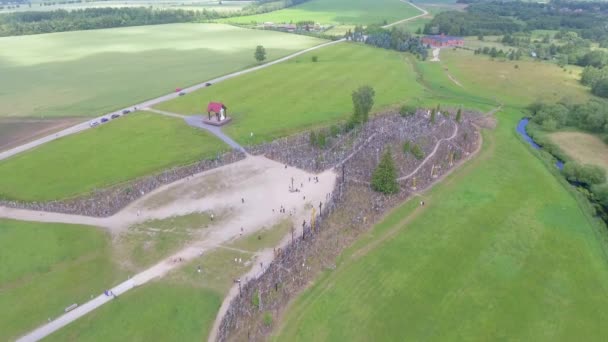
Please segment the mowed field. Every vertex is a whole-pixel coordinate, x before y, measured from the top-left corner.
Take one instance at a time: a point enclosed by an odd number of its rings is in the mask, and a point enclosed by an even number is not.
[[[2,325],[0,332],[0,340],[5,341],[12,340],[33,328],[46,322],[48,318],[55,318],[62,314],[64,308],[74,303],[80,303],[89,299],[91,295],[97,295],[120,279],[126,279],[126,274],[119,270],[111,255],[110,236],[98,228],[72,225],[32,223],[0,219],[0,312],[0,321]]]
[[[171,24],[57,33],[0,38],[0,90],[0,116],[32,116],[41,117],[90,116],[103,114],[133,104],[168,93],[181,88],[256,64],[253,53],[257,45],[265,46],[269,61],[296,51],[324,42],[315,38],[270,31],[249,30],[221,24]]]
[[[271,22],[278,23],[285,23],[303,21],[312,21],[323,24],[360,24],[364,25],[369,24],[383,24],[393,22],[420,14],[421,12],[410,5],[399,0],[312,0],[299,5],[277,11],[257,15],[229,18],[224,21],[243,24]]]
[[[337,121],[347,119],[352,111],[351,93],[359,87],[365,85],[373,86],[376,93],[374,110],[379,110],[399,103],[409,98],[423,96],[423,87],[416,82],[416,75],[409,61],[404,54],[357,44],[340,43],[336,45],[308,53],[286,62],[209,87],[157,106],[161,109],[179,113],[202,113],[208,101],[222,101],[228,108],[229,115],[235,120],[223,130],[242,144],[259,143],[321,125],[328,125]],[[312,56],[318,56],[318,62],[312,62]]]
[[[548,134],[549,139],[559,146],[569,157],[580,163],[596,165],[601,167],[608,172],[608,145],[599,138],[589,133],[572,131],[566,131],[562,132],[557,132]]]
[[[136,112],[101,126],[47,143],[31,151],[16,155],[0,162],[0,198],[30,201],[40,201],[65,198],[158,172],[170,167],[188,164],[202,159],[214,157],[221,152],[229,150],[228,146],[207,132],[189,126],[182,120],[144,112]]]
[[[522,108],[535,99],[557,100],[563,97],[584,102],[590,94],[576,82],[578,68],[566,73],[550,64],[523,61],[511,62],[493,61],[467,52],[442,50],[440,63],[413,62],[420,81],[425,88],[424,103],[461,103],[470,108],[487,109],[492,103],[505,105],[505,109],[497,113],[498,125],[494,131],[484,131],[484,146],[480,155],[422,197],[427,205],[420,207],[417,199],[399,207],[339,258],[337,270],[325,273],[293,303],[276,330],[275,340],[326,341],[342,340],[363,341],[375,339],[386,340],[575,340],[583,336],[588,340],[602,340],[608,333],[605,322],[608,314],[603,308],[608,304],[608,251],[606,231],[600,230],[568,190],[516,134],[515,125],[525,114]],[[448,75],[461,84],[455,84]]]
[[[418,199],[409,202],[394,211],[339,259],[337,269],[326,273],[294,303],[276,337],[277,341],[460,340],[485,340],[572,341],[584,336],[586,341],[601,341],[607,336],[608,302],[608,251],[598,232],[567,190],[516,135],[514,128],[521,114],[517,109],[499,112],[500,121],[496,132],[486,132],[484,146],[480,156],[423,196],[425,207],[417,206]]]

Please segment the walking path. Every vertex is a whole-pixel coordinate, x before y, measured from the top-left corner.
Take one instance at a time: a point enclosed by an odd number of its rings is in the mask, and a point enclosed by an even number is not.
[[[458,131],[458,125],[455,121],[454,124],[454,131],[452,135],[448,138],[440,139],[436,144],[432,152],[425,158],[421,164],[417,167],[409,174],[405,176],[398,178],[397,181],[407,180],[408,179],[416,174],[427,162],[429,160],[434,156],[442,142],[447,141],[453,140],[457,135]]]
[[[400,0],[400,1],[408,4],[421,11],[423,13],[418,15],[408,18],[395,22],[391,23],[387,25],[383,26],[383,28],[387,28],[406,22],[425,16],[429,14],[429,12],[411,2],[404,0]]]

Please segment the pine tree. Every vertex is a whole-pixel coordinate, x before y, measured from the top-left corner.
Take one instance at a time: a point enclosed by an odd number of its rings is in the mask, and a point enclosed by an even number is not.
[[[386,194],[393,194],[399,192],[399,186],[396,179],[396,171],[392,155],[389,148],[384,153],[379,164],[378,165],[372,176],[371,186],[375,191]]]
[[[430,118],[430,122],[433,124],[435,123],[436,117],[436,109],[432,109]]]
[[[462,110],[460,107],[457,112],[455,120],[456,120],[456,122],[460,123],[462,114]]]

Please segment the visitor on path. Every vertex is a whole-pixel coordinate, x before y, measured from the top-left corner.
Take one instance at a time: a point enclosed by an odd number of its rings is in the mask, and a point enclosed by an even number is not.
[[[244,202],[244,198],[240,199],[242,200],[242,204],[244,204],[245,200]]]

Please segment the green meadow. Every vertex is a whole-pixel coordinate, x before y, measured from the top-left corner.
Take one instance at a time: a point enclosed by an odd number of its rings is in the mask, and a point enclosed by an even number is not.
[[[16,155],[0,162],[0,198],[28,201],[40,201],[66,198],[159,172],[168,168],[192,163],[202,159],[214,157],[221,152],[229,150],[228,146],[209,133],[189,126],[180,119],[144,112],[136,112],[97,127],[47,143],[31,151]]]
[[[328,125],[337,121],[347,119],[352,110],[351,92],[363,85],[371,85],[375,90],[376,94],[374,110],[381,110],[410,98],[423,96],[423,87],[416,82],[416,75],[406,55],[395,52],[357,44],[340,43],[336,45],[302,55],[286,62],[223,82],[157,106],[160,109],[180,113],[201,113],[209,101],[221,101],[228,107],[228,111],[235,121],[224,128],[225,132],[242,144],[257,143],[270,140],[321,125]],[[318,62],[312,62],[312,56],[318,56]]]
[[[539,341],[576,340],[582,336],[588,341],[601,341],[608,333],[607,320],[608,260],[605,231],[599,232],[569,191],[517,136],[514,128],[522,113],[518,110],[511,109],[497,113],[500,119],[497,130],[484,133],[484,146],[480,155],[424,196],[425,207],[416,206],[417,200],[408,202],[395,210],[354,246],[340,257],[336,271],[325,273],[294,302],[276,336],[276,341],[451,340],[530,340]]]
[[[0,38],[0,106],[0,116],[34,116],[38,117],[93,116],[103,114],[194,84],[257,64],[252,54],[258,44],[265,46],[269,61],[318,44],[324,41],[312,37],[298,36],[271,31],[251,30],[220,24],[170,24],[45,34]]]
[[[371,24],[384,24],[393,22],[417,15],[421,13],[420,11],[408,4],[397,0],[312,0],[296,6],[280,10],[257,15],[229,18],[224,20],[228,22],[244,24],[269,22],[280,23],[285,23],[303,21],[312,21],[323,24],[349,24],[353,25],[358,24],[364,25]]]
[[[61,224],[33,223],[0,219],[0,303],[0,321],[2,325],[0,332],[0,340],[4,341],[11,340],[46,322],[48,318],[55,318],[62,314],[64,309],[74,303],[82,303],[89,299],[91,295],[96,296],[122,279],[126,279],[126,274],[119,270],[112,260],[110,236],[100,229],[82,226]]]

